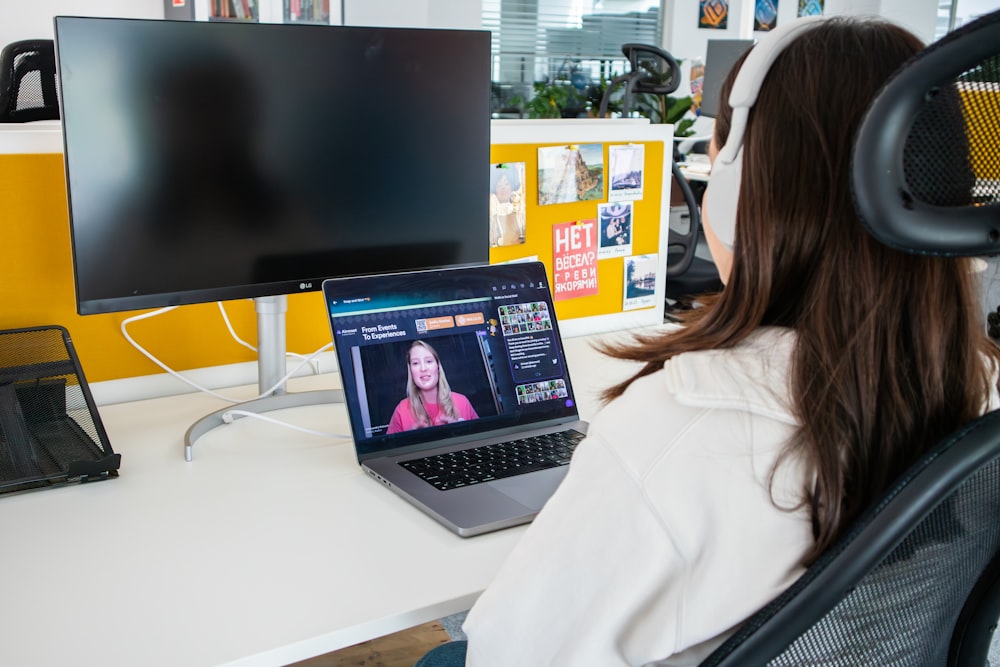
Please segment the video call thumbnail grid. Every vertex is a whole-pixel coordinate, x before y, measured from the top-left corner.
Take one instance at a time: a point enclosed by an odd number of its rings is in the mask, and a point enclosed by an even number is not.
[[[535,331],[547,331],[552,329],[552,324],[547,305],[544,301],[529,302],[502,306],[498,308],[499,319],[502,331],[505,336]]]
[[[518,385],[516,391],[519,404],[526,404],[535,403],[548,400],[557,400],[563,398],[568,398],[568,393],[564,379],[559,379]]]

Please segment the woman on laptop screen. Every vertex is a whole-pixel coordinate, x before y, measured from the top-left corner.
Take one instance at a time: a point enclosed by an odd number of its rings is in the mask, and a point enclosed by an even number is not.
[[[698,664],[746,619],[792,584],[922,454],[981,413],[1000,406],[996,387],[1000,353],[985,334],[971,259],[906,254],[875,241],[855,212],[850,189],[851,152],[862,117],[890,75],[923,47],[913,34],[884,20],[841,17],[794,20],[763,36],[726,79],[710,151],[714,163],[704,203],[705,229],[725,287],[702,308],[691,310],[681,330],[644,333],[624,343],[601,348],[615,357],[639,362],[635,375],[605,391],[606,404],[573,454],[569,472],[470,612],[464,626],[469,642],[446,644],[417,665],[618,667]]]
[[[416,339],[409,348],[407,355],[407,396],[396,406],[389,423],[387,433],[392,434],[422,428],[479,418],[467,397],[451,390],[437,352],[429,343]]]

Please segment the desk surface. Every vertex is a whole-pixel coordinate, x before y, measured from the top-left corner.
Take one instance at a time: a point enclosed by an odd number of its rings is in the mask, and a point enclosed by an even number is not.
[[[696,181],[707,182],[709,178],[711,167],[707,155],[693,154],[688,156],[688,161],[679,163],[679,166],[684,176],[690,181]]]
[[[103,482],[0,496],[0,560],[4,571],[0,617],[0,664],[61,667],[77,663],[116,666],[284,665],[470,608],[524,529],[520,527],[467,539],[457,537],[361,473],[349,442],[322,438],[247,418],[205,434],[195,445],[193,463],[183,461],[183,433],[195,419],[222,406],[221,401],[200,393],[102,407],[100,411],[114,449],[123,455],[121,477]],[[594,336],[566,340],[567,354],[582,415],[589,419],[598,408],[595,391],[628,374],[631,366],[598,355],[591,347]],[[269,415],[328,432],[349,432],[343,405],[294,408]],[[335,387],[337,374],[297,381],[296,390]]]

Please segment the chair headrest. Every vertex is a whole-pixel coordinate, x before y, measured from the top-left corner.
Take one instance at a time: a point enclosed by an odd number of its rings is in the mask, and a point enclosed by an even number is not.
[[[54,39],[31,39],[12,42],[0,50],[0,122],[24,122],[59,118],[57,71],[55,60]]]
[[[676,59],[667,51],[654,45],[637,43],[627,43],[622,45],[622,51],[628,60],[633,72],[644,72],[645,75],[636,80],[634,91],[660,95],[667,95],[674,92],[680,85],[682,77],[680,66]]]
[[[884,244],[908,252],[947,256],[990,255],[1000,253],[1000,10],[961,27],[917,54],[893,75],[868,110],[860,128],[854,148],[851,183],[857,211],[871,234]]]

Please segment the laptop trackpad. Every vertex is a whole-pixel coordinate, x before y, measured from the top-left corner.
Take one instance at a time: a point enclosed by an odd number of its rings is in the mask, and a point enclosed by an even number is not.
[[[562,466],[529,474],[497,480],[489,483],[491,487],[533,510],[539,511],[559,485],[567,472],[567,466]]]

